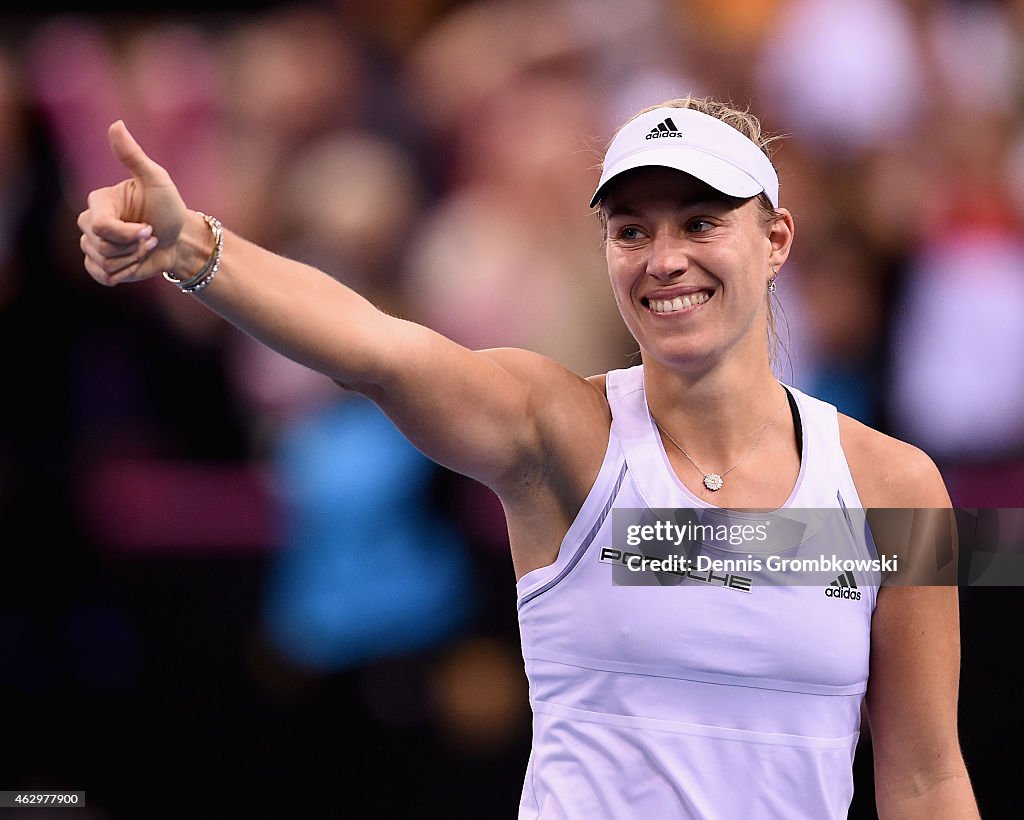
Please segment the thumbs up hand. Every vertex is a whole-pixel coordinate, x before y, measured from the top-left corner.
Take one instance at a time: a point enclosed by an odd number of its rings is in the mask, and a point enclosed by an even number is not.
[[[178,258],[177,244],[188,214],[185,204],[167,171],[148,157],[120,119],[109,127],[108,135],[112,152],[132,176],[115,185],[94,190],[88,195],[88,208],[79,215],[78,226],[82,232],[80,243],[84,256],[84,267],[96,281],[107,286],[146,279],[165,270],[174,271]]]

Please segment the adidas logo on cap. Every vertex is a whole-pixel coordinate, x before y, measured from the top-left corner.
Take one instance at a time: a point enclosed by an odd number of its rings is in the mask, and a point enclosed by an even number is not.
[[[824,593],[826,597],[840,599],[861,600],[861,593],[858,588],[853,573],[847,570],[825,588]]]
[[[665,137],[682,137],[682,135],[673,121],[671,117],[667,117],[647,134],[646,138],[647,140]]]
[[[665,106],[646,111],[626,123],[614,136],[606,152],[598,185],[591,199],[591,208],[603,199],[607,184],[620,174],[639,168],[651,166],[674,169],[691,175],[727,196],[749,198],[763,192],[776,208],[778,204],[778,176],[768,156],[758,145],[732,126],[712,116],[693,109]]]

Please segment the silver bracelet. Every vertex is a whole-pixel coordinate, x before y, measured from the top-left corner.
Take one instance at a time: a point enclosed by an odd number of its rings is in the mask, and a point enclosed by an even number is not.
[[[168,271],[163,271],[163,277],[168,281],[178,286],[183,293],[192,294],[199,292],[211,282],[219,269],[221,262],[224,236],[221,222],[215,217],[197,211],[209,227],[214,236],[215,246],[210,258],[200,271],[190,278],[183,280],[176,277]]]

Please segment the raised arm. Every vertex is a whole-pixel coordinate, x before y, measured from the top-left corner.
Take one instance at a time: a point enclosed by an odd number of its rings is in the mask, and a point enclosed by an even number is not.
[[[207,286],[193,296],[265,345],[375,400],[417,447],[437,462],[485,483],[504,497],[515,496],[532,473],[542,472],[563,457],[571,461],[584,456],[573,452],[573,437],[562,434],[572,420],[599,431],[607,413],[600,393],[584,380],[543,356],[516,350],[471,351],[426,328],[383,313],[358,294],[316,268],[274,254],[225,229],[219,269]],[[132,176],[114,186],[93,191],[79,220],[86,271],[101,284],[113,285],[146,279],[168,271],[184,281],[204,268],[214,251],[214,233],[198,212],[188,210],[168,173],[144,153],[120,120],[109,131],[111,149]]]

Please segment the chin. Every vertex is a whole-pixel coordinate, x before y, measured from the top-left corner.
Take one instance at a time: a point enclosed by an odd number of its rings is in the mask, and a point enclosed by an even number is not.
[[[641,346],[642,359],[646,362],[655,362],[665,368],[682,372],[707,369],[717,358],[708,345],[691,344],[667,346],[663,345],[646,348]]]

